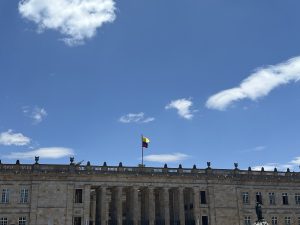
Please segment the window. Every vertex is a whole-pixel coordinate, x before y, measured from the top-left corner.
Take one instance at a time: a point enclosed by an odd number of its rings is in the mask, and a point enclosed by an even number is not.
[[[285,217],[285,225],[290,225],[291,223],[291,218],[289,217]]]
[[[282,197],[283,205],[288,205],[288,194],[286,193],[282,193]]]
[[[81,225],[81,217],[74,217],[74,225]]]
[[[272,192],[270,193],[269,194],[269,204],[271,205],[275,205],[275,194],[276,193]]]
[[[298,217],[298,225],[300,225],[300,217]]]
[[[250,216],[245,216],[244,219],[244,225],[251,225],[251,221]]]
[[[28,189],[21,189],[20,194],[20,203],[28,203]]]
[[[1,217],[0,220],[0,225],[7,225],[8,223],[8,222],[7,218],[3,217]]]
[[[75,203],[82,203],[82,189],[76,189],[75,192]]]
[[[208,216],[202,216],[202,225],[208,225]]]
[[[300,205],[300,193],[296,193],[295,196],[295,204]]]
[[[278,220],[276,216],[273,216],[271,219],[271,221],[272,225],[277,225],[278,224]]]
[[[26,217],[19,217],[18,225],[26,225]]]
[[[1,199],[1,203],[8,203],[9,201],[9,190],[7,189],[2,189]]]
[[[204,191],[200,191],[200,203],[203,204],[207,204],[206,197],[206,192]]]
[[[262,196],[261,192],[256,192],[256,202],[260,203],[261,205],[262,203]]]
[[[249,196],[248,192],[243,192],[242,194],[243,204],[249,204]]]

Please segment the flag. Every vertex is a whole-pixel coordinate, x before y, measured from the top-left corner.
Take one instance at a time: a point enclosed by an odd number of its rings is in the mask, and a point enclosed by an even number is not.
[[[146,137],[142,137],[142,147],[144,148],[148,148],[148,143],[151,141]]]

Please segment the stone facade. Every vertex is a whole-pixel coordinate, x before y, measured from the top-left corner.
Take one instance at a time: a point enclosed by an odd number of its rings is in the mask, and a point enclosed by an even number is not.
[[[271,224],[288,224],[299,225],[300,219],[300,174],[293,172],[242,171],[236,168],[232,170],[213,169],[209,168],[204,169],[173,168],[132,167],[116,166],[84,166],[72,164],[66,165],[45,165],[37,163],[33,165],[15,164],[0,164],[0,225],[122,225],[244,225],[250,225],[256,221],[255,205],[258,200],[262,203],[264,217]]]

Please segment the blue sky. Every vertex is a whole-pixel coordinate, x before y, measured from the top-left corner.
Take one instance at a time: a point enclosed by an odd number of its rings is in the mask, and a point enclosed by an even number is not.
[[[68,157],[74,154],[76,161],[86,160],[95,165],[102,165],[105,160],[110,165],[116,165],[122,161],[124,165],[134,166],[140,163],[141,151],[140,135],[144,133],[151,141],[145,153],[145,165],[150,166],[162,166],[166,161],[170,167],[177,167],[180,162],[186,168],[195,164],[200,168],[206,167],[206,162],[211,161],[214,168],[233,168],[233,163],[238,162],[240,168],[254,167],[271,169],[275,166],[284,171],[287,166],[299,172],[300,157],[299,120],[300,110],[300,82],[299,13],[300,1],[263,0],[239,1],[192,1],[96,0],[51,0],[2,0],[0,4],[0,79],[0,156],[3,162],[11,163],[18,159],[25,163],[32,163],[35,155],[40,155],[40,163],[68,163]]]

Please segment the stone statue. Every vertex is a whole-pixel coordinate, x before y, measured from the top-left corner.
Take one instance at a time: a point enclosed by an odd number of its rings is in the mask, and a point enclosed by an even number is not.
[[[262,212],[262,208],[260,203],[258,201],[256,204],[256,209],[257,221],[259,222],[263,220]]]

